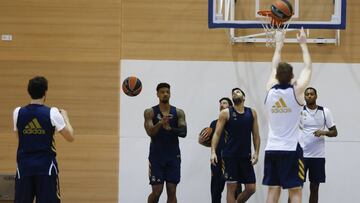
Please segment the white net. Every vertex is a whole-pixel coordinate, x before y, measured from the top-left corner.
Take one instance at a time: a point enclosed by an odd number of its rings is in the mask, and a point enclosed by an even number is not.
[[[261,18],[262,22],[262,26],[265,32],[266,42],[266,46],[269,47],[275,47],[276,42],[275,39],[275,33],[278,32],[283,32],[284,35],[284,37],[288,29],[291,18],[287,21],[281,21],[276,19],[272,16],[271,11],[259,11],[258,14],[264,17]]]

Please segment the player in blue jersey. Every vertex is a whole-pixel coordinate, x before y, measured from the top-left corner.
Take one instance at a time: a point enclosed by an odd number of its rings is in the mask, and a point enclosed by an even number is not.
[[[166,182],[167,200],[168,203],[177,203],[176,192],[177,185],[180,181],[180,169],[181,159],[178,136],[179,137],[185,138],[187,133],[187,128],[184,111],[180,109],[170,105],[169,101],[170,99],[170,85],[167,83],[159,83],[156,89],[159,100],[159,104],[145,110],[144,115],[145,120],[144,125],[146,132],[151,139],[149,158],[149,180],[152,187],[152,191],[148,198],[148,203],[157,203],[163,190],[164,182]]]
[[[221,111],[212,140],[211,149],[211,161],[213,166],[223,160],[224,166],[224,177],[226,181],[227,189],[227,203],[233,203],[237,202],[240,203],[246,202],[255,192],[256,188],[256,180],[253,165],[257,163],[260,147],[260,140],[256,110],[244,106],[245,94],[240,88],[234,88],[232,91],[232,98],[234,106]],[[225,132],[225,144],[223,148],[221,160],[217,156],[216,151],[223,129]],[[235,195],[238,184],[243,184],[245,185],[245,189],[235,198]],[[251,134],[253,141],[255,152],[251,154]]]
[[[263,184],[268,186],[267,203],[277,203],[279,200],[281,188],[288,189],[290,199],[292,203],[300,203],[302,198],[302,188],[304,177],[304,164],[302,160],[303,153],[298,141],[300,133],[299,127],[300,121],[300,114],[304,100],[304,90],[310,81],[312,70],[311,58],[306,43],[306,35],[303,29],[301,29],[298,38],[299,43],[303,53],[304,67],[299,77],[296,81],[292,81],[294,76],[292,66],[284,62],[280,62],[281,58],[281,51],[285,36],[283,32],[276,32],[275,36],[276,42],[276,46],[272,62],[272,70],[266,88],[268,92],[265,102],[265,107],[269,122],[268,126],[269,130],[267,144],[265,148],[264,173]]]
[[[48,82],[45,77],[37,76],[28,81],[28,92],[31,97],[31,103],[23,107],[17,107],[14,111],[13,116],[14,126],[14,130],[17,134],[19,142],[17,152],[17,168],[15,186],[15,203],[32,203],[36,196],[36,203],[60,203],[60,190],[58,176],[59,171],[56,159],[56,152],[54,136],[55,131],[58,131],[67,141],[72,142],[74,139],[74,132],[70,122],[66,111],[62,109],[58,110],[57,108],[44,105],[48,88]]]
[[[223,178],[222,167],[221,163],[217,163],[216,165],[211,165],[211,193],[212,203],[220,203],[222,194],[225,184],[225,179]],[[213,120],[210,125],[211,131],[202,131],[202,132],[199,137],[199,143],[207,147],[211,147],[205,144],[211,137],[216,128],[217,120]],[[233,105],[231,100],[227,97],[224,97],[219,100],[220,107],[220,111],[229,107]],[[221,158],[221,155],[223,147],[225,143],[224,139],[224,135],[222,134],[220,138],[218,146],[216,150],[217,157]],[[234,197],[237,197],[237,194],[241,192],[242,188],[241,189],[241,184],[238,184],[237,192]]]
[[[326,176],[325,175],[325,137],[336,137],[338,133],[332,115],[331,111],[326,107],[318,106],[316,102],[317,98],[317,93],[316,89],[312,87],[308,87],[305,91],[305,96],[306,106],[304,106],[301,115],[301,120],[300,124],[301,128],[300,143],[303,148],[304,155],[305,173],[309,172],[310,188],[310,192],[309,203],[318,203],[318,192],[320,183],[325,183]]]

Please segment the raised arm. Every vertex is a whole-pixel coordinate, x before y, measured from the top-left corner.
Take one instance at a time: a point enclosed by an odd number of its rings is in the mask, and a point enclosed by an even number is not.
[[[155,126],[153,123],[152,119],[154,115],[153,109],[151,108],[144,110],[144,119],[145,119],[144,123],[144,127],[148,136],[152,137],[156,135],[159,131],[159,130],[162,126],[162,124],[163,120],[160,120]]]
[[[276,78],[276,73],[277,67],[281,60],[281,49],[282,49],[285,36],[285,34],[284,33],[280,31],[276,31],[275,36],[276,45],[272,61],[271,73],[269,77],[268,81],[266,85],[266,90],[269,91],[274,85],[278,83],[277,79]]]
[[[178,109],[177,107],[178,123],[178,127],[176,128],[171,128],[171,130],[176,136],[180,137],[185,138],[187,134],[187,126],[186,122],[185,115],[184,111],[182,109]]]
[[[304,100],[304,92],[305,88],[309,85],[312,73],[312,64],[306,41],[306,36],[303,27],[297,37],[303,54],[304,67],[302,71],[301,72],[299,77],[294,85],[295,92],[297,100],[301,102],[305,101]]]
[[[221,111],[219,117],[211,143],[211,161],[214,165],[218,162],[216,154],[216,149],[218,145],[220,138],[221,134],[223,131],[225,125],[229,117],[229,109],[225,109]]]
[[[253,109],[252,108],[253,120],[253,127],[252,131],[253,139],[254,150],[255,150],[254,154],[252,156],[251,161],[253,165],[257,163],[258,162],[258,158],[260,149],[260,138],[258,122],[257,118],[257,114],[255,110]]]

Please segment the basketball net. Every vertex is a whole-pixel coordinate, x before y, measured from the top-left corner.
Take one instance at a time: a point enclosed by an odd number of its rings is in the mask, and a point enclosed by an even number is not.
[[[269,47],[275,47],[276,45],[275,34],[278,30],[278,32],[283,32],[283,36],[285,36],[286,32],[288,29],[291,18],[287,21],[284,21],[277,18],[273,15],[271,11],[263,10],[261,10],[257,13],[262,16],[263,16],[262,21],[262,26],[265,32],[266,40],[266,46]]]

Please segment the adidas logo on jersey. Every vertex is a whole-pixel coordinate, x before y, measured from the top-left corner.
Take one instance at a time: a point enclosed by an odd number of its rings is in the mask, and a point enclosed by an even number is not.
[[[44,135],[45,133],[45,131],[41,126],[37,119],[38,118],[35,118],[26,125],[24,131],[23,129],[23,134],[26,135],[31,135],[29,134],[36,135]]]
[[[272,113],[290,113],[291,111],[292,110],[288,107],[287,106],[284,100],[282,99],[284,98],[280,98],[279,101],[275,102],[275,103],[272,107]]]
[[[156,114],[158,115],[156,116],[158,120],[161,120],[163,116],[159,113],[160,114]],[[170,114],[168,115],[167,115],[169,119],[169,120],[173,119],[174,115]]]

